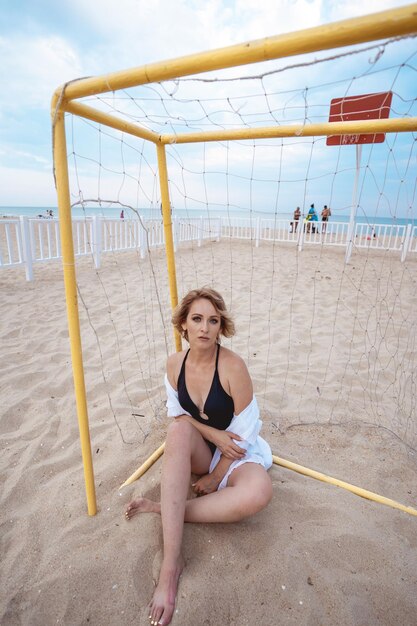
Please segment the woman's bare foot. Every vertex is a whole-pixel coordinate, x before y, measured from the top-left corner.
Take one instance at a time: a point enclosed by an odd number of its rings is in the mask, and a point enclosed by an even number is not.
[[[131,501],[127,507],[125,513],[125,519],[129,520],[138,513],[145,512],[149,512],[160,513],[161,509],[160,507],[160,503],[155,502],[146,498],[140,497]]]
[[[149,607],[149,617],[151,625],[167,626],[171,621],[175,608],[175,603],[177,592],[179,579],[183,570],[185,563],[183,557],[180,555],[176,563],[171,565],[163,562],[160,570],[159,580]]]

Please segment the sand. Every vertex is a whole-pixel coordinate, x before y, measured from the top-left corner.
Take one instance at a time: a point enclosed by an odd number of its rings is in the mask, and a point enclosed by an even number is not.
[[[159,460],[143,478],[121,492],[118,486],[163,442],[168,422],[162,380],[166,356],[173,348],[164,254],[157,250],[149,263],[130,253],[106,256],[98,273],[87,258],[77,262],[86,382],[99,512],[94,518],[87,515],[73,388],[61,266],[58,261],[35,266],[35,281],[27,284],[22,268],[1,271],[1,523],[2,560],[0,596],[1,624],[35,626],[93,624],[97,626],[147,624],[147,609],[161,558],[161,529],[158,515],[143,514],[126,523],[123,509],[135,493],[158,498],[161,467]],[[416,258],[401,264],[394,253],[356,252],[350,266],[343,265],[343,250],[311,246],[298,255],[295,247],[223,242],[182,249],[178,254],[177,271],[180,294],[197,285],[211,283],[223,293],[235,316],[239,334],[229,344],[247,360],[264,419],[263,433],[275,454],[417,508],[417,438],[412,378],[416,360]],[[269,507],[249,520],[229,525],[186,525],[184,539],[185,570],[182,576],[173,625],[378,625],[413,626],[417,619],[417,517],[360,498],[348,492],[276,466],[270,470],[275,495]]]

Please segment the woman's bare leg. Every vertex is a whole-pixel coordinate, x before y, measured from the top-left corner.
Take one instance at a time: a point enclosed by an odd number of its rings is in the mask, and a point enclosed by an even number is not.
[[[138,512],[153,512],[161,514],[163,528],[164,554],[158,583],[151,602],[149,616],[151,623],[165,626],[170,623],[174,610],[179,577],[184,566],[181,549],[184,522],[235,522],[254,514],[265,507],[272,497],[272,487],[270,478],[262,466],[254,463],[245,463],[232,472],[226,488],[199,498],[187,500],[191,470],[197,474],[207,474],[211,458],[210,450],[197,430],[189,422],[178,421],[171,424],[168,433],[164,456],[161,486],[161,504],[145,498],[134,499],[126,509],[127,520]]]
[[[175,606],[178,583],[184,564],[181,549],[186,501],[190,482],[191,466],[203,474],[208,472],[211,456],[210,450],[198,431],[189,422],[177,420],[171,423],[169,427],[164,453],[161,486],[161,503],[154,512],[160,512],[162,519],[164,553],[158,583],[151,602],[149,616],[151,623],[165,626],[170,623]],[[150,500],[141,499],[141,507],[144,512],[153,510]],[[135,500],[127,507],[126,514],[128,519],[135,509]]]
[[[255,463],[245,463],[233,471],[225,488],[202,497],[185,501],[184,522],[201,522],[205,523],[216,522],[236,522],[260,511],[267,505],[272,496],[272,489],[271,480],[262,466]],[[137,513],[161,513],[161,504],[145,498],[137,498],[131,502],[126,512],[126,517],[130,518]]]
[[[187,501],[185,511],[185,521],[199,523],[223,523],[239,521],[256,513],[265,508],[272,498],[272,484],[269,475],[261,465],[249,462],[241,465],[232,472],[225,488],[207,495]]]
[[[253,463],[246,463],[234,470],[229,479],[227,487],[223,489],[199,498],[187,500],[185,506],[184,518],[185,522],[207,523],[214,522],[235,522],[254,514],[264,508],[269,502],[272,496],[272,488],[271,481],[267,473],[260,465]],[[139,498],[131,502],[131,510],[129,518],[139,512],[148,512],[161,513],[161,504],[145,498]]]

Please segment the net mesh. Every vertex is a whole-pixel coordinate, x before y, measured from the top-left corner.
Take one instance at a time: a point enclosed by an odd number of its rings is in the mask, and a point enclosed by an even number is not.
[[[355,148],[351,146],[326,147],[326,137],[301,137],[188,143],[166,145],[170,198],[178,243],[176,263],[179,296],[197,286],[210,285],[221,291],[236,321],[239,334],[223,343],[242,355],[249,367],[266,426],[284,431],[296,424],[361,422],[387,429],[412,449],[417,447],[415,371],[416,359],[416,257],[410,253],[402,263],[394,245],[381,245],[384,225],[375,225],[375,217],[394,224],[416,220],[415,133],[388,134],[384,143],[364,146],[357,195],[357,218],[368,227],[356,236],[351,264],[346,265],[336,225],[344,222],[352,203],[352,189],[355,172]],[[101,238],[109,243],[93,283],[81,273],[78,282],[82,314],[86,374],[94,401],[91,410],[98,418],[110,409],[123,441],[134,444],[147,438],[155,421],[165,417],[163,378],[166,356],[174,349],[170,319],[171,313],[162,235],[162,221],[156,151],[154,144],[70,115],[69,144],[71,195],[73,206],[82,208],[86,220],[92,208],[104,216]],[[85,99],[85,103],[161,134],[179,134],[204,131],[327,122],[331,98],[392,90],[391,117],[416,116],[417,103],[415,91],[416,55],[414,38],[387,41],[319,59],[306,56],[286,67],[276,61],[254,67],[228,70],[204,77],[191,77]],[[332,215],[325,234],[320,223],[316,233],[307,233],[303,225],[289,236],[291,216],[297,205],[304,215],[313,201],[320,212],[322,205],[331,207]],[[115,241],[131,241],[131,248],[121,254]],[[302,251],[298,245],[300,232],[307,234]],[[112,217],[123,210],[123,219]],[[140,231],[145,244],[140,248]]]

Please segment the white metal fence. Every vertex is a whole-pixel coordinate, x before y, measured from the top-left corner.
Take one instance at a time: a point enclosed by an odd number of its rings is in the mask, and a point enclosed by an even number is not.
[[[222,238],[252,241],[258,247],[262,241],[291,243],[298,246],[301,251],[304,245],[342,246],[347,249],[364,248],[396,251],[403,262],[408,254],[417,253],[417,225],[386,225],[357,223],[350,239],[349,224],[335,221],[291,224],[290,220],[252,218],[216,218],[210,219],[201,217],[188,219],[173,218],[173,232],[175,249],[182,243],[196,241],[199,246],[206,240],[218,241]],[[161,220],[150,220],[107,218],[95,216],[91,218],[73,218],[72,223],[75,256],[92,256],[96,267],[100,267],[102,253],[137,250],[143,258],[150,249],[164,245],[164,230]],[[27,280],[33,280],[33,268],[35,264],[61,258],[59,219],[31,218],[22,216],[15,219],[0,219],[0,268],[25,266]]]

